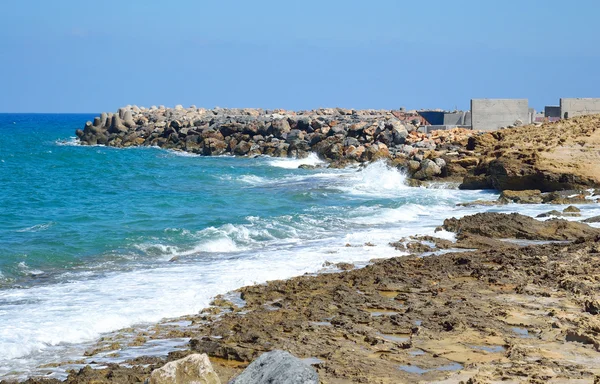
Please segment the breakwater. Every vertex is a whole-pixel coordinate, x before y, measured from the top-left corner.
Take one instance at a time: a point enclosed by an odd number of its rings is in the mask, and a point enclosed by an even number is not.
[[[388,159],[394,165],[404,168],[416,179],[425,179],[448,174],[446,153],[460,157],[468,157],[464,150],[464,144],[473,131],[457,129],[429,134],[418,132],[422,120],[417,113],[391,110],[359,110],[332,108],[298,112],[282,110],[203,108],[177,106],[173,108],[158,107],[142,108],[127,106],[114,113],[105,113],[86,123],[84,128],[76,131],[77,136],[82,144],[119,147],[142,146],[155,146],[209,156],[229,155],[253,157],[262,155],[303,158],[314,152],[333,167],[342,167],[352,163]]]

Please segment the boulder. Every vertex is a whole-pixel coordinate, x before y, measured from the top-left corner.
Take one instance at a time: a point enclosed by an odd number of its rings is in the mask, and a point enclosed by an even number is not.
[[[409,133],[405,126],[401,124],[399,122],[395,124],[393,124],[392,132],[393,142],[395,145],[400,145],[405,143]]]
[[[446,161],[442,158],[435,158],[434,161],[439,167],[443,169],[445,166],[446,168]]]
[[[241,156],[247,155],[250,150],[251,150],[252,146],[251,144],[245,141],[241,141],[235,146],[234,151],[235,154]]]
[[[571,240],[575,240],[581,238],[592,237],[600,235],[600,229],[592,228],[586,224],[559,219],[553,219],[545,221],[540,221],[530,217],[516,213],[508,214],[488,212],[463,217],[462,219],[451,218],[444,221],[443,228],[448,231],[457,233],[458,238],[466,234],[476,235],[499,239],[506,238],[511,238],[533,240],[552,240],[556,241]]]
[[[582,220],[582,222],[587,223],[600,223],[600,216],[595,216]]]
[[[512,203],[525,204],[540,204],[544,201],[540,190],[523,190],[521,191],[503,190],[497,202],[504,204]]]
[[[256,384],[263,383],[292,384],[319,384],[319,379],[318,375],[314,369],[289,353],[281,350],[276,350],[263,354],[253,362],[238,376],[229,382],[229,384]]]
[[[291,130],[291,128],[287,120],[288,119],[275,119],[271,124],[271,125],[268,130],[268,133],[273,135],[276,137],[281,138],[288,134]]]
[[[424,159],[420,164],[419,170],[414,173],[412,177],[419,180],[424,180],[429,179],[434,176],[441,175],[442,171],[441,167],[433,161],[429,159]]]
[[[221,381],[213,369],[208,357],[206,354],[192,354],[182,359],[170,362],[152,372],[148,384],[221,384]]]

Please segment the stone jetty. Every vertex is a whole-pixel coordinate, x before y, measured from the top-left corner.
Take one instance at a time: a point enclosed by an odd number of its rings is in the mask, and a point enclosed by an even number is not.
[[[417,181],[443,178],[462,183],[460,187],[465,189],[538,190],[545,192],[561,190],[577,190],[600,187],[600,115],[582,116],[557,122],[502,129],[487,133],[460,128],[422,133],[424,120],[414,111],[392,110],[360,110],[336,108],[325,108],[307,111],[245,109],[162,107],[140,108],[128,105],[114,113],[103,113],[76,132],[81,144],[119,147],[152,146],[210,156],[220,155],[290,157],[303,158],[314,152],[332,167],[343,167],[351,164],[385,160]]]
[[[115,147],[152,146],[210,156],[218,155],[292,157],[303,158],[314,152],[333,167],[339,167],[354,163],[369,162],[385,158],[395,165],[405,168],[414,178],[422,180],[447,175],[447,159],[438,151],[460,153],[464,158],[463,150],[472,131],[464,129],[457,129],[429,134],[418,132],[423,120],[417,113],[398,110],[360,110],[336,108],[325,108],[307,111],[249,109],[199,108],[192,106],[187,109],[180,105],[174,108],[156,107],[147,108],[132,106],[121,108],[115,113],[103,113],[75,132],[83,145],[103,145]]]

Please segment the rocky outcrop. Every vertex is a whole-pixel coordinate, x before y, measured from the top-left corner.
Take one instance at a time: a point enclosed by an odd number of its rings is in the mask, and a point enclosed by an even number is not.
[[[516,213],[508,214],[487,212],[464,217],[460,219],[452,218],[444,220],[443,228],[448,231],[457,233],[459,237],[463,234],[470,234],[499,239],[508,238],[532,240],[546,240],[553,241],[574,240],[582,238],[588,238],[600,235],[600,229],[592,228],[586,224],[559,219],[555,219],[544,221],[540,221],[530,217]]]
[[[209,156],[228,154],[238,156],[306,157],[310,152],[314,152],[337,168],[351,163],[376,161],[382,159],[405,170],[416,178],[426,180],[450,174],[456,175],[466,172],[472,163],[459,161],[462,157],[469,156],[463,149],[472,130],[457,129],[426,134],[418,131],[419,127],[412,123],[419,117],[415,112],[375,110],[320,109],[309,111],[297,111],[250,109],[227,109],[217,108],[210,110],[195,107],[185,108],[178,106],[173,109],[152,107],[148,109],[128,106],[115,113],[103,113],[91,122],[87,122],[82,130],[77,130],[76,134],[83,145],[104,145],[116,147],[151,146],[183,151]]]
[[[213,369],[207,354],[192,354],[182,359],[170,362],[152,372],[148,384],[221,384],[221,381]]]
[[[463,181],[461,189],[476,189],[487,188],[501,190],[515,190],[538,189],[544,192],[571,189],[583,189],[598,186],[600,182],[600,115],[584,116],[536,126],[532,125],[506,129],[474,136],[468,139],[467,149],[478,154],[479,161],[472,174]]]
[[[281,350],[275,350],[261,355],[258,359],[253,362],[238,376],[229,382],[229,384],[248,384],[267,383],[290,384],[319,384],[319,377],[314,369],[289,353]]]

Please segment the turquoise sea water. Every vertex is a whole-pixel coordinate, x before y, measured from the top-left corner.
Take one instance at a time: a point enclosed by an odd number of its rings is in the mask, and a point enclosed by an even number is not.
[[[323,270],[324,261],[349,261],[362,265],[373,258],[403,255],[387,244],[412,234],[433,234],[445,217],[465,215],[481,209],[512,210],[508,208],[457,208],[456,202],[495,198],[494,193],[440,188],[411,188],[404,186],[404,175],[377,162],[365,168],[298,170],[299,163],[319,164],[316,155],[304,160],[267,158],[200,157],[153,148],[121,149],[79,146],[72,136],[92,115],[26,115],[0,114],[0,378],[42,373],[41,364],[78,356],[82,351],[78,346],[111,331],[132,325],[198,312],[216,295],[246,285]],[[529,207],[532,214],[550,207]],[[453,237],[443,232],[436,235]]]

